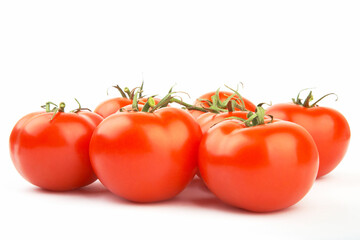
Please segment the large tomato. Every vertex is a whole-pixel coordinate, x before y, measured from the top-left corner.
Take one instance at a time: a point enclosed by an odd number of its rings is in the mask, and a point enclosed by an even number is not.
[[[315,143],[309,133],[299,125],[289,122],[278,120],[271,122],[268,118],[264,124],[249,127],[237,120],[226,120],[216,125],[204,134],[199,149],[199,169],[202,177],[208,188],[225,203],[251,211],[260,212],[266,212],[278,210],[291,206],[303,198],[313,185],[318,169],[318,154]]]
[[[90,140],[94,129],[102,120],[102,117],[94,113],[86,113],[81,111],[77,113],[66,113],[61,110],[55,114],[52,112],[37,112],[29,114],[24,117],[17,122],[12,131],[10,137],[10,154],[15,167],[22,176],[31,183],[42,188],[55,191],[62,191],[75,189],[89,184],[96,180],[96,177],[91,166],[88,153]]]
[[[149,202],[160,201],[172,198],[184,189],[194,176],[196,170],[198,149],[202,134],[199,126],[187,111],[170,107],[157,110],[153,113],[145,112],[124,112],[120,114],[114,114],[104,120],[94,132],[90,146],[90,157],[93,168],[100,181],[113,193],[126,199],[137,202]]]
[[[338,165],[345,155],[350,139],[350,128],[348,123],[344,116],[339,112],[331,108],[316,106],[318,105],[312,105],[304,106],[303,104],[299,104],[295,103],[286,103],[274,105],[268,108],[267,113],[277,118],[293,122],[302,126],[311,134],[318,148],[320,165],[319,164],[318,178],[331,172]]]
[[[218,92],[210,92],[203,95],[196,99],[195,103],[194,101],[194,106],[199,107],[210,107],[209,102],[207,101],[209,101],[213,104],[214,104],[212,100],[213,96]],[[244,109],[236,108],[235,107],[235,111],[247,110],[251,111],[255,111],[256,106],[250,101],[243,97],[242,98],[244,105]],[[233,93],[225,91],[218,91],[219,99],[222,103],[224,101],[233,94]],[[191,113],[196,119],[201,115],[205,113],[200,111],[194,110],[190,110]],[[239,96],[236,95],[230,99],[237,101],[237,102],[240,106],[242,103]]]

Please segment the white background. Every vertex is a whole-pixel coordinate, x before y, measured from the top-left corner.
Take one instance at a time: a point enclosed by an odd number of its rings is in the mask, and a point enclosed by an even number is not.
[[[183,239],[247,239],[251,238],[278,239],[360,239],[360,200],[359,125],[358,82],[360,75],[360,1],[195,1],[135,1],[78,1],[74,0],[52,1],[28,1],[6,0],[0,2],[1,156],[0,239],[7,239]],[[347,117],[352,131],[352,137],[348,153],[337,169],[329,175],[317,181],[307,196],[295,206],[283,211],[267,214],[255,214],[225,206],[206,190],[200,181],[194,181],[176,198],[167,202],[144,205],[130,203],[112,195],[98,182],[79,190],[65,193],[50,193],[39,189],[23,180],[12,165],[8,151],[8,138],[15,122],[25,114],[38,110],[40,105],[50,100],[56,102],[67,101],[69,111],[77,106],[72,98],[77,97],[84,106],[94,109],[101,101],[118,95],[115,90],[109,90],[109,96],[106,95],[107,88],[114,84],[132,87],[138,86],[144,77],[146,92],[163,94],[176,82],[176,90],[188,91],[193,99],[183,99],[190,102],[198,96],[226,84],[234,87],[240,82],[245,83],[241,93],[254,102],[287,102],[303,88],[314,87],[315,99],[329,92],[336,92],[340,97],[336,103],[333,96],[323,101],[322,105],[335,107]]]

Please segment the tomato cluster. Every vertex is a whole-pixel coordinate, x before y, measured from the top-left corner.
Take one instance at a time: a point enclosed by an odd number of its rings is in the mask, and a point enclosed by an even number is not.
[[[344,157],[350,138],[350,128],[344,116],[336,110],[318,106],[318,101],[311,104],[313,98],[311,90],[304,102],[299,96],[290,103],[276,104],[265,110],[262,104],[256,105],[240,95],[238,91],[230,88],[231,92],[217,90],[200,96],[193,105],[186,103],[174,95],[172,88],[164,98],[143,97],[143,86],[132,90],[116,87],[122,95],[118,98],[113,98],[99,104],[93,113],[81,107],[66,114],[64,102],[58,106],[49,102],[42,107],[46,110],[28,114],[16,123],[10,135],[10,156],[17,170],[28,182],[45,189],[55,191],[66,191],[88,185],[98,178],[105,187],[116,195],[135,202],[150,202],[168,200],[180,193],[189,183],[196,173],[204,182],[210,191],[225,203],[250,211],[261,212],[275,211],[291,206],[301,200],[308,192],[316,179],[332,171]],[[171,105],[176,103],[182,105],[183,109]]]

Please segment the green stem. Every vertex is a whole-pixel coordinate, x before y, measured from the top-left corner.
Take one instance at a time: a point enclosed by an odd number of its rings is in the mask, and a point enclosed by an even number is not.
[[[51,104],[47,103],[45,105],[45,110],[46,112],[50,112],[50,105]]]
[[[75,98],[74,97],[75,100],[78,104],[78,108],[70,111],[70,112],[75,113],[77,113],[83,110],[85,110],[91,112],[92,112],[91,109],[87,108],[82,108],[80,102]]]
[[[143,96],[143,92],[144,80],[142,80],[142,83],[140,87],[140,91],[139,98],[142,98]]]
[[[172,98],[170,101],[170,103],[173,103],[174,102],[179,104],[185,107],[189,110],[195,110],[203,112],[206,112],[219,113],[219,111],[214,109],[209,108],[199,107],[186,103],[176,98]]]
[[[314,100],[313,99],[312,91],[310,91],[308,95],[304,101],[304,102],[303,106],[307,108],[311,107],[310,106],[310,101]]]
[[[326,97],[330,95],[335,95],[336,96],[336,100],[335,101],[339,100],[338,99],[338,95],[334,93],[331,93],[327,94],[322,97],[313,103],[310,107],[315,107],[317,104],[319,102]]]
[[[42,105],[41,108],[45,109],[46,112],[52,112],[58,107],[55,103],[48,101],[50,102],[46,102],[45,105]],[[52,109],[50,109],[51,104],[52,105],[54,105],[54,108]]]
[[[128,87],[125,87],[124,90],[124,92],[129,96],[126,98],[133,99],[132,97],[133,97],[131,93],[131,92]]]
[[[149,109],[155,107],[156,103],[155,105],[155,99],[154,101],[153,97],[149,97],[142,110],[142,112],[149,112]]]
[[[54,109],[53,113],[54,112],[50,120],[51,121],[54,119],[55,115],[59,112],[64,112],[65,110],[65,104],[66,103],[62,102],[58,105],[60,106],[55,108]]]
[[[323,96],[312,104],[309,103],[314,99],[313,96],[312,91],[310,91],[303,103],[301,98],[300,100],[300,95],[303,91],[311,89],[312,88],[307,88],[302,90],[298,93],[298,94],[296,99],[292,98],[293,103],[308,108],[316,107],[319,102],[326,97],[330,95],[335,95],[336,97],[336,101],[338,100],[338,96],[334,93],[330,93]]]
[[[134,95],[133,97],[132,108],[133,111],[137,112],[139,111],[138,106],[138,101],[139,91],[137,91]]]
[[[128,98],[124,91],[118,86],[120,85],[115,85],[117,86],[112,86],[118,90],[123,98]]]
[[[225,119],[234,119],[239,120],[244,123],[246,127],[252,127],[265,124],[265,120],[266,112],[264,108],[261,106],[265,103],[261,103],[257,105],[255,112],[249,112],[247,116],[247,119],[243,119],[238,117],[230,117]],[[268,115],[271,119],[269,123],[272,123],[273,121],[273,116]]]
[[[231,100],[233,101],[229,101],[227,104],[228,113],[229,112],[233,112],[234,110],[235,101]]]
[[[238,91],[238,86],[236,90],[229,87],[230,86],[225,85],[225,87],[226,87],[234,92],[235,95],[236,93],[236,95],[240,100],[240,110],[245,111],[246,111],[245,104],[245,103],[241,95]]]
[[[62,102],[59,104],[59,107],[58,111],[60,112],[64,112],[65,108],[65,106],[66,106],[64,102]]]

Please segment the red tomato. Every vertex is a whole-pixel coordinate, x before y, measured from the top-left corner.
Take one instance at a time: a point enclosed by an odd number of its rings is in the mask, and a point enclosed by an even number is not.
[[[318,178],[327,174],[333,170],[340,162],[343,158],[346,152],[350,139],[350,128],[348,122],[342,114],[335,110],[330,108],[314,106],[315,107],[306,107],[292,103],[286,103],[282,104],[277,104],[268,108],[267,113],[277,118],[293,122],[303,126],[312,136],[317,146],[319,154],[320,163],[319,167]]]
[[[271,123],[248,127],[236,120],[226,120],[211,128],[203,137],[199,149],[199,169],[202,177],[208,188],[223,201],[233,206],[256,212],[266,212],[279,210],[291,206],[303,198],[313,185],[318,169],[318,154],[315,143],[309,133],[302,127],[293,123],[275,120]]]
[[[131,105],[133,101],[130,99],[122,97],[117,97],[119,98],[113,98],[105,101],[101,103],[95,108],[94,112],[100,115],[104,118],[105,118],[117,112],[122,108],[128,105]],[[140,98],[138,102],[139,104],[144,105],[146,104],[147,98]],[[156,104],[162,99],[155,98],[154,97],[155,103]]]
[[[194,176],[196,170],[198,147],[202,134],[199,126],[188,112],[177,108],[167,107],[158,110],[153,113],[143,112],[124,112],[120,114],[115,114],[105,119],[95,130],[90,145],[90,159],[95,172],[101,182],[113,193],[131,201],[140,202],[150,202],[166,200],[175,196],[184,189]]]
[[[102,118],[94,113],[87,113],[83,112],[75,113],[70,113],[58,112],[51,121],[53,114],[52,112],[38,112],[29,114],[19,120],[13,129],[10,138],[10,154],[15,167],[22,176],[31,183],[39,187],[50,190],[59,191],[72,190],[89,184],[96,180],[96,177],[91,166],[88,153],[90,140],[93,132],[97,124],[101,122]]]
[[[216,92],[209,92],[199,97],[194,103],[195,106],[198,107],[209,107],[209,105],[207,102],[203,101],[201,101],[201,99],[205,99],[211,101],[212,101],[211,97],[215,95]],[[243,97],[241,98],[243,99],[245,106],[245,108],[250,111],[255,111],[256,107],[254,104],[247,99]],[[219,97],[220,101],[223,101],[233,94],[233,93],[225,91],[219,91]],[[205,113],[200,111],[194,110],[190,110],[191,113],[196,119],[201,115]],[[231,99],[233,100],[237,100],[238,103],[241,103],[240,98],[237,96],[235,96]],[[236,108],[235,107],[235,111],[239,111],[242,109]]]

